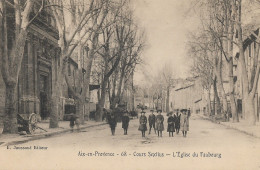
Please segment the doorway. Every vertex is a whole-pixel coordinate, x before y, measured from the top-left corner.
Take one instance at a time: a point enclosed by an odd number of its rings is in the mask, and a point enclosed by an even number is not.
[[[40,89],[40,115],[42,119],[42,120],[46,120],[49,116],[48,101],[48,76],[42,75],[40,75],[40,79],[39,83]]]

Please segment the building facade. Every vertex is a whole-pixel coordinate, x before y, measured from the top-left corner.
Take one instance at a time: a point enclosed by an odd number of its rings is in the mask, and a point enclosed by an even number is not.
[[[59,36],[56,27],[56,22],[50,11],[46,9],[41,12],[33,21],[28,30],[28,35],[26,38],[26,42],[24,52],[24,56],[21,69],[18,80],[16,95],[16,108],[18,114],[25,114],[36,113],[41,120],[49,119],[51,111],[51,100],[54,82],[57,76],[57,70],[61,65],[62,63],[60,55],[60,49],[58,43]],[[59,117],[61,121],[64,118],[64,114],[68,113],[75,112],[75,103],[73,97],[68,89],[66,82],[63,79],[61,92],[59,98]],[[78,77],[78,72],[80,71],[84,72],[84,69],[79,69],[78,62],[78,52],[76,56],[69,59],[69,73],[70,81],[73,82],[77,81]],[[0,126],[3,119],[5,103],[5,85],[3,81],[2,74],[0,74]],[[8,38],[12,37],[14,28],[12,26],[13,20],[10,19],[8,24],[10,32],[8,32]],[[41,5],[36,3],[31,15],[33,18]],[[11,13],[12,11],[12,4],[8,3]],[[14,15],[12,12],[10,15]]]

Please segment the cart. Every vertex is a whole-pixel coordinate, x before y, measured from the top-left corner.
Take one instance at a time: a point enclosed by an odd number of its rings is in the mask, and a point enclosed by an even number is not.
[[[27,134],[33,134],[36,129],[40,129],[46,131],[44,132],[48,132],[46,130],[41,128],[38,126],[37,125],[38,121],[37,120],[37,115],[34,113],[30,113],[32,114],[19,114],[17,115],[18,127],[18,132],[25,131],[26,131]]]

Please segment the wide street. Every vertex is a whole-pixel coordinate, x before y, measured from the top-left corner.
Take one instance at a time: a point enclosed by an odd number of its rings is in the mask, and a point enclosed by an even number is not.
[[[216,124],[202,118],[196,115],[191,115],[190,128],[186,139],[180,134],[170,138],[165,130],[162,138],[158,138],[154,132],[150,135],[147,134],[145,139],[141,137],[141,133],[138,129],[138,119],[131,120],[130,123],[128,135],[123,135],[123,130],[120,123],[117,124],[116,135],[112,136],[108,125],[90,128],[84,130],[79,133],[69,133],[53,137],[13,146],[8,146],[12,149],[2,148],[0,150],[5,152],[5,157],[0,159],[4,168],[11,169],[20,165],[29,169],[53,169],[53,167],[60,169],[87,169],[92,165],[96,165],[97,169],[113,169],[113,167],[125,169],[130,169],[139,167],[139,169],[230,169],[260,169],[260,140],[232,129],[228,129],[222,125]],[[32,146],[30,150],[22,149],[14,149],[14,147],[23,147],[28,147]],[[43,147],[49,147],[46,149],[34,149],[34,146]],[[193,157],[196,152],[198,157]],[[13,158],[17,162],[12,162]],[[121,165],[117,165],[118,161]]]

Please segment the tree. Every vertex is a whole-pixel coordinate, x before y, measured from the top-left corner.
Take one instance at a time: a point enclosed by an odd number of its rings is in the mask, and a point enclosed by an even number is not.
[[[140,63],[140,53],[142,52],[144,45],[144,32],[138,31],[138,27],[135,24],[133,19],[133,15],[131,11],[127,11],[122,19],[121,24],[116,25],[115,31],[116,33],[116,40],[118,51],[118,55],[121,56],[119,67],[115,70],[114,75],[112,81],[112,90],[111,88],[112,93],[110,98],[111,100],[111,107],[113,110],[116,106],[116,104],[119,104],[122,98],[123,91],[124,85],[124,80],[129,77],[134,70],[136,65]],[[118,78],[119,75],[119,82],[116,81]]]
[[[170,91],[174,84],[173,79],[174,81],[173,71],[170,65],[169,64],[165,64],[165,66],[162,71],[163,82],[164,82],[166,89],[166,112],[168,113],[170,110],[169,102],[170,98]]]
[[[244,10],[248,4],[247,2],[242,3],[242,0],[218,0],[216,1],[208,0],[200,4],[208,7],[209,15],[203,15],[206,16],[203,23],[207,20],[207,16],[209,16],[207,25],[206,29],[212,36],[212,40],[215,40],[216,54],[224,58],[228,65],[228,72],[230,92],[230,99],[233,122],[239,122],[238,116],[235,97],[234,92],[235,79],[233,73],[233,64],[234,58],[233,53],[234,45],[238,46],[239,52],[239,67],[241,71],[240,79],[242,80],[243,106],[244,110],[243,111],[246,119],[250,125],[254,125],[256,121],[254,101],[255,95],[257,88],[259,77],[259,72],[260,67],[259,58],[259,43],[258,45],[259,38],[259,34],[255,32],[255,27],[256,23],[246,23],[246,21],[250,15]],[[247,47],[244,43],[245,37],[255,42],[256,44],[254,56],[253,67],[248,67],[246,63],[246,57],[244,53]],[[217,69],[216,73],[218,80],[221,75]],[[251,5],[256,5],[254,1],[250,1]],[[242,20],[242,14],[245,19],[246,20]],[[259,17],[255,15],[251,18]],[[219,89],[222,89],[221,85]],[[255,2],[259,3],[258,0]],[[222,65],[218,65],[218,67]]]
[[[1,71],[2,75],[5,85],[6,91],[5,102],[4,125],[3,133],[17,133],[17,123],[16,100],[15,94],[17,87],[18,77],[21,69],[21,65],[23,60],[24,52],[28,30],[29,25],[31,24],[33,20],[43,8],[42,6],[35,17],[31,18],[30,16],[35,2],[32,0],[22,1],[18,0],[14,0],[13,4],[5,0],[1,0],[0,3],[0,55],[2,62]]]
[[[190,44],[189,45],[189,55],[193,57],[193,61],[194,61],[193,65],[190,71],[193,76],[196,77],[198,76],[201,82],[203,89],[205,89],[207,92],[207,109],[208,115],[211,115],[212,106],[211,105],[211,88],[215,80],[215,77],[213,71],[213,64],[209,57],[208,52],[207,50],[199,49],[198,50],[196,44],[192,43]]]
[[[115,36],[115,25],[111,25],[103,30],[102,33],[102,39],[103,39],[102,43],[102,47],[98,52],[98,54],[102,57],[103,61],[103,72],[101,80],[101,93],[99,99],[97,111],[96,116],[96,120],[98,121],[102,121],[103,111],[104,106],[105,104],[106,94],[106,90],[109,80],[110,77],[117,67],[121,58],[121,55],[118,55],[119,51],[117,51],[117,49],[114,42],[113,43],[113,39]],[[115,18],[117,17],[118,13],[115,14]]]
[[[80,1],[75,1],[49,0],[54,16],[56,20],[59,34],[59,46],[61,50],[60,59],[61,63],[62,63],[60,67],[58,67],[57,76],[54,81],[54,89],[52,95],[52,110],[50,122],[50,127],[53,128],[58,127],[58,104],[60,93],[61,93],[60,88],[64,78],[69,89],[73,96],[75,100],[77,112],[81,120],[81,123],[84,123],[84,116],[82,111],[82,107],[89,90],[90,75],[92,63],[96,53],[99,33],[103,27],[103,23],[108,13],[109,0],[96,0],[98,1],[91,0],[90,2]],[[68,62],[75,49],[79,46],[81,52],[89,41],[90,43],[89,50],[85,50],[88,52],[87,59],[86,72],[87,73],[83,74],[80,69],[78,78],[82,80],[81,87],[83,88],[78,88],[78,91],[74,89],[72,84],[69,80],[68,69]]]
[[[234,13],[234,17],[235,23],[234,23],[237,34],[237,45],[239,49],[239,61],[241,68],[241,75],[243,91],[243,103],[245,115],[246,121],[247,119],[248,124],[253,125],[257,124],[256,123],[255,108],[254,100],[259,78],[260,69],[259,54],[259,44],[257,44],[255,56],[254,65],[256,66],[256,70],[255,70],[253,75],[252,73],[251,82],[247,71],[248,69],[246,63],[244,51],[243,38],[243,30],[241,17],[242,13],[241,7],[242,9],[242,0],[238,0],[234,2],[233,1],[232,12]],[[259,41],[259,35],[256,35],[256,40]]]

